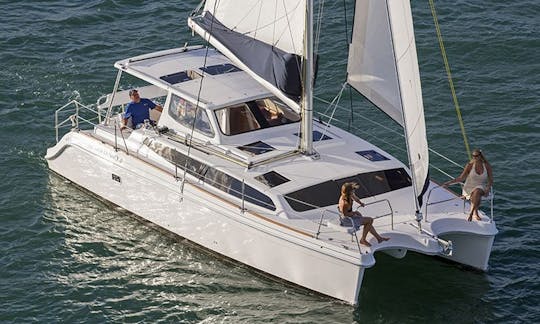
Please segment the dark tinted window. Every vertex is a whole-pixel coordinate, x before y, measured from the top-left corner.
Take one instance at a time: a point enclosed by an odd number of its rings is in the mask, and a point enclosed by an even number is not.
[[[354,152],[369,160],[374,162],[379,161],[389,160],[388,158],[376,151],[372,150],[368,150],[364,151],[360,151]]]
[[[261,182],[270,187],[274,187],[284,183],[290,181],[290,180],[278,173],[274,171],[270,171],[270,172],[255,177],[255,179]]]
[[[346,182],[356,182],[361,186],[354,193],[360,198],[364,198],[411,186],[411,180],[407,173],[403,168],[365,173],[336,180],[328,181],[312,186],[287,194],[285,197],[293,210],[301,212],[317,208],[325,207],[337,204],[339,199],[342,184]]]
[[[185,155],[169,147],[155,142],[151,142],[148,146],[152,150],[160,155],[170,162],[176,165],[183,171],[186,166],[188,173],[199,178],[205,174],[208,168],[209,167],[205,164],[196,160],[189,158]]]
[[[326,135],[316,130],[314,130],[313,133],[313,141],[328,140],[333,138],[331,137]],[[301,136],[301,133],[295,133],[293,134],[299,137]]]
[[[252,143],[237,147],[241,150],[246,151],[253,154],[253,155],[257,155],[261,154],[275,150],[275,148],[261,141],[260,141]]]
[[[287,194],[285,198],[293,209],[294,210],[299,212],[332,205],[337,204],[340,194],[340,188],[335,181],[328,181],[312,186]]]
[[[235,66],[231,64],[227,63],[227,64],[214,65],[205,67],[202,67],[199,69],[211,75],[216,75],[228,73],[241,71],[240,69]]]
[[[242,181],[239,180],[223,172],[208,166],[204,163],[200,162],[164,145],[153,142],[145,142],[152,150],[162,156],[167,160],[176,165],[182,172],[187,166],[187,172],[214,187],[233,196],[241,199],[243,191],[245,201],[249,202],[268,209],[272,210],[276,209],[271,199],[257,190],[245,184],[242,192]]]
[[[191,80],[192,79],[188,74],[186,71],[181,71],[183,72],[180,72],[163,76],[159,78],[170,84],[175,84]]]
[[[242,181],[220,171],[212,168],[209,168],[206,174],[204,181],[215,187],[236,197],[242,200],[242,193],[243,191],[245,201],[249,202],[268,209],[274,210],[276,209],[271,199],[252,187],[244,184],[244,188],[242,190]]]
[[[385,174],[389,185],[391,189],[392,190],[396,190],[404,187],[411,186],[412,182],[410,177],[407,173],[403,168],[398,169],[386,170],[385,169]]]

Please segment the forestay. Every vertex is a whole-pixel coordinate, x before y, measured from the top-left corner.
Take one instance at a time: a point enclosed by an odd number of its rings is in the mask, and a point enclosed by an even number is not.
[[[210,0],[205,3],[202,15],[191,17],[188,22],[191,28],[214,46],[240,68],[247,72],[264,86],[298,112],[300,111],[299,102],[301,91],[301,58],[304,52],[304,39],[306,0],[269,1],[251,0]]]
[[[421,197],[428,179],[428,168],[429,160],[422,97],[419,72],[413,26],[412,14],[409,0],[358,0],[356,3],[352,42],[349,49],[348,70],[348,83],[389,116],[404,127],[411,170],[416,194]]]

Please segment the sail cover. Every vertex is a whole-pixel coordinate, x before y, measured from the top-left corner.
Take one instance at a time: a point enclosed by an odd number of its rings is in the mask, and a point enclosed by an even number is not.
[[[389,116],[404,127],[411,170],[419,202],[421,206],[421,197],[427,187],[429,159],[421,87],[414,34],[411,8],[409,0],[357,0],[356,2],[352,42],[349,49],[348,70],[348,83]]]
[[[202,14],[189,18],[188,23],[192,29],[208,41],[240,68],[247,72],[259,82],[294,109],[299,111],[299,102],[301,91],[301,57],[304,51],[303,41],[304,37],[306,4],[306,0],[268,1],[254,0],[208,0],[205,4]]]

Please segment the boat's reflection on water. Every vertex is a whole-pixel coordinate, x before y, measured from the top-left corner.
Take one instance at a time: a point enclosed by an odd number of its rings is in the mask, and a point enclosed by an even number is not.
[[[410,253],[403,260],[397,260],[382,253],[377,254],[377,266],[366,272],[367,279],[361,293],[361,306],[357,308],[266,276],[247,267],[216,256],[178,237],[166,234],[138,221],[133,215],[97,198],[61,177],[51,172],[48,189],[50,207],[47,217],[64,236],[63,244],[58,247],[62,260],[58,260],[59,270],[53,274],[63,287],[64,297],[76,304],[85,305],[81,311],[89,307],[110,308],[111,318],[124,312],[140,312],[141,318],[199,319],[209,318],[237,320],[264,313],[275,319],[291,320],[297,316],[307,319],[320,320],[326,316],[333,322],[338,315],[345,323],[356,319],[393,321],[406,314],[412,319],[461,322],[490,316],[490,307],[483,297],[490,287],[485,275],[460,270],[456,265],[442,262],[429,257]]]

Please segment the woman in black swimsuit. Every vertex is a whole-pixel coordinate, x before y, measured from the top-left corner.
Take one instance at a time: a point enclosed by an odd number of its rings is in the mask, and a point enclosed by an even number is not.
[[[358,183],[349,182],[342,185],[338,208],[343,216],[340,217],[341,225],[346,226],[353,226],[358,230],[362,225],[364,226],[360,242],[362,244],[368,247],[372,245],[365,239],[369,231],[377,240],[379,244],[390,239],[388,238],[380,236],[376,231],[373,225],[373,218],[369,217],[363,217],[359,211],[353,211],[353,201],[355,201],[363,207],[364,205],[353,191],[359,187]]]

